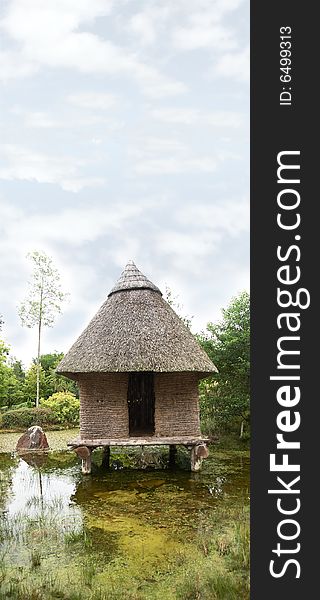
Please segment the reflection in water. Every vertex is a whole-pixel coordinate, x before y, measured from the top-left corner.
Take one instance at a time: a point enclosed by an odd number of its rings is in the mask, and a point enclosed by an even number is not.
[[[70,509],[70,497],[75,491],[76,487],[76,483],[71,475],[57,475],[53,473],[48,474],[41,471],[41,467],[31,467],[21,458],[13,476],[11,487],[11,497],[6,506],[7,516],[9,518],[27,509],[28,515],[35,515],[38,510],[38,504],[51,505],[58,503],[60,508],[63,513],[68,513]]]

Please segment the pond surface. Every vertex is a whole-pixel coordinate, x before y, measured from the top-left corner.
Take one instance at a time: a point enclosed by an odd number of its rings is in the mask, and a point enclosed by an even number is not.
[[[111,599],[113,591],[119,588],[119,582],[130,587],[132,580],[148,587],[159,577],[173,569],[195,551],[202,529],[206,529],[209,518],[213,529],[219,531],[222,506],[226,509],[240,508],[248,503],[249,473],[249,458],[244,452],[211,452],[210,458],[204,461],[201,473],[191,473],[183,469],[151,468],[140,469],[123,467],[123,456],[115,453],[111,458],[113,468],[106,472],[100,467],[101,455],[97,450],[93,455],[95,464],[92,475],[81,475],[79,461],[73,452],[51,452],[38,456],[29,455],[22,458],[10,453],[0,453],[0,538],[3,563],[10,572],[19,569],[41,585],[77,588],[81,579],[83,588],[80,598],[91,598],[92,581],[102,589],[109,585]],[[149,591],[145,596],[132,597],[158,598]],[[63,598],[72,597],[58,595],[51,597]]]

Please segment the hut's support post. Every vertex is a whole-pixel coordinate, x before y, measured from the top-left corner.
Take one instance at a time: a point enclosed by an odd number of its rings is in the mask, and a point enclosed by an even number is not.
[[[102,466],[104,470],[105,468],[107,471],[110,467],[110,446],[105,446],[103,449],[103,454],[101,467]]]
[[[91,455],[92,449],[87,447],[88,446],[81,446],[77,448],[75,448],[75,451],[82,461],[82,473],[85,474],[91,474]]]
[[[91,458],[91,452],[90,450],[88,456],[82,459],[82,473],[85,474],[91,474],[91,469],[92,465]]]
[[[172,468],[174,467],[176,462],[176,458],[177,450],[176,445],[170,445],[169,448],[169,467]]]
[[[202,462],[203,459],[208,457],[209,453],[206,445],[204,444],[200,444],[192,447],[191,452],[191,471],[195,472],[200,470]]]

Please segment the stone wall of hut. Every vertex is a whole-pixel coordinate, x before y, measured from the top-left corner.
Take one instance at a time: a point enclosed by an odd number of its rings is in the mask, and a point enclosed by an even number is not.
[[[200,435],[199,405],[198,400],[199,396],[198,389],[198,376],[194,373],[176,373],[160,373],[155,375],[155,435],[164,437],[177,436],[196,436]]]
[[[127,399],[128,373],[118,373],[100,374],[90,373],[77,376],[80,392],[80,436],[84,439],[129,438],[129,420]],[[175,373],[156,373],[154,378],[155,396],[155,436],[160,437],[185,436],[198,436],[200,432],[198,395],[198,377],[196,373]]]
[[[127,397],[128,373],[117,373],[99,374],[91,373],[79,376],[78,380],[80,395],[80,435],[83,439],[102,438],[126,438],[129,434],[129,427]]]

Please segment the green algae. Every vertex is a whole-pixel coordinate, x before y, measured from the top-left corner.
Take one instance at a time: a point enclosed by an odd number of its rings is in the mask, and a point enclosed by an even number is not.
[[[87,523],[88,528],[94,527],[117,535],[118,555],[124,558],[127,567],[131,573],[137,576],[147,570],[153,570],[156,566],[158,569],[168,565],[171,559],[183,549],[183,545],[179,542],[173,539],[167,532],[160,528],[156,528],[138,518],[135,518],[129,515],[105,515],[103,518],[89,517]]]

